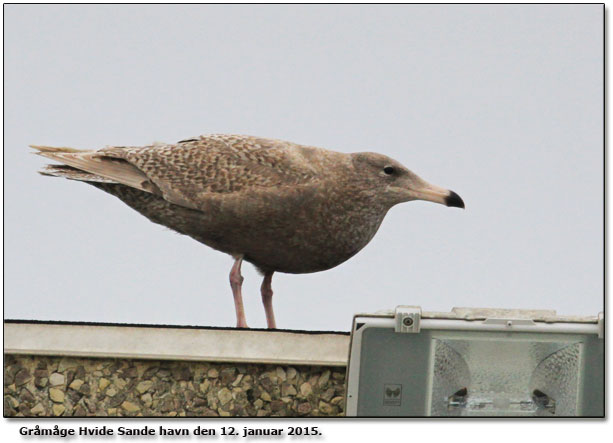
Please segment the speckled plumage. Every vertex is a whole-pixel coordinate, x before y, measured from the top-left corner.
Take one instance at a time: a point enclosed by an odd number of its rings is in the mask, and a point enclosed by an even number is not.
[[[451,192],[427,183],[395,161],[381,154],[369,153],[346,154],[282,141],[247,136],[225,135],[211,135],[184,140],[175,144],[157,144],[141,147],[109,147],[96,151],[78,151],[67,148],[36,147],[41,155],[59,161],[63,165],[50,165],[41,173],[85,181],[115,196],[151,220],[175,230],[211,247],[251,262],[266,275],[276,272],[307,273],[329,269],[345,261],[362,249],[374,236],[389,208],[398,203],[419,198],[445,203]],[[388,175],[384,168],[392,168],[394,172]],[[406,194],[412,185],[411,191],[418,194]]]

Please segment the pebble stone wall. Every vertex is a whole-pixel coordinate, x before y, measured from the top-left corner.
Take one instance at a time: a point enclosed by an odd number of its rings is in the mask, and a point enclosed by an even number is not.
[[[342,416],[344,412],[344,390],[345,368],[313,366],[290,366],[247,364],[91,358],[71,358],[13,355],[4,354],[4,417],[103,416],[160,416],[215,417],[242,416],[257,417],[280,416]]]

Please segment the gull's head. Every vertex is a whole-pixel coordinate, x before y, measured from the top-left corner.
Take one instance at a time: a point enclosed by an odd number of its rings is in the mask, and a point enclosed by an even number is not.
[[[351,154],[353,165],[358,178],[363,185],[379,199],[382,199],[390,206],[403,202],[415,200],[423,200],[441,204],[451,207],[465,208],[464,202],[458,194],[450,190],[428,183],[394,159],[378,153],[363,152]]]

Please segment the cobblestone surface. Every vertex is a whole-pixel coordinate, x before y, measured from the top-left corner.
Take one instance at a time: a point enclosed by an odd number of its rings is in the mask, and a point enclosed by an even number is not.
[[[256,417],[279,416],[344,416],[344,391],[345,369],[315,366],[286,366],[220,363],[143,360],[78,358],[5,355],[4,390],[4,416],[48,416],[252,416]]]

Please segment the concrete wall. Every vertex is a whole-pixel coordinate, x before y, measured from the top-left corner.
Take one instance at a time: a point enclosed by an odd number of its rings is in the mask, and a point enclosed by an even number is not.
[[[334,416],[343,415],[345,368],[339,367],[270,365],[100,358],[80,358],[5,354],[4,391],[4,416],[197,416],[247,416],[256,417],[279,416]]]

